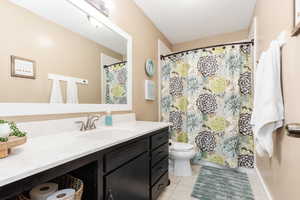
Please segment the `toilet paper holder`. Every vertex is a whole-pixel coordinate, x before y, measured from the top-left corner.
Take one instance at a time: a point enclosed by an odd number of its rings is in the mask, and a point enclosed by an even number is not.
[[[291,124],[287,124],[285,127],[288,132],[288,136],[293,137],[300,138],[300,123],[289,123]]]

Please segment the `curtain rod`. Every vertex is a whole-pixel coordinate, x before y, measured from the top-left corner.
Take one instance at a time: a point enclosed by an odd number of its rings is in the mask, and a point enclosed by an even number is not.
[[[102,67],[106,68],[114,65],[123,64],[124,62],[124,64],[128,62],[126,61],[121,61],[123,62],[114,63],[109,65],[105,65]]]
[[[225,46],[229,46],[233,45],[231,46],[237,45],[250,44],[254,45],[254,40],[250,40],[252,41],[242,42],[230,43],[215,45],[203,47],[187,50],[173,53],[165,55],[161,55],[161,60],[162,60],[167,57],[173,56],[179,54],[183,54],[187,52],[196,51],[203,49],[214,48]]]

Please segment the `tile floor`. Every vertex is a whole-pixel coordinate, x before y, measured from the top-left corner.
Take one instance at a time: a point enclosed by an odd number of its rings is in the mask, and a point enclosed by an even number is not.
[[[191,197],[193,186],[198,176],[199,172],[202,168],[199,166],[192,166],[193,170],[193,175],[190,177],[176,177],[171,174],[170,175],[171,185],[165,189],[165,190],[161,195],[158,200],[195,200],[197,199]],[[252,188],[255,198],[255,200],[268,200],[268,198],[258,177],[254,170],[253,172],[249,172],[248,175]]]

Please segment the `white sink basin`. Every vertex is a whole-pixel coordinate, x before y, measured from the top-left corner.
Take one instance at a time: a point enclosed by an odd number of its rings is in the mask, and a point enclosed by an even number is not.
[[[88,139],[103,140],[116,139],[120,139],[130,137],[133,133],[133,131],[129,129],[125,129],[113,127],[104,127],[106,128],[101,128],[89,131],[84,132],[80,132],[80,134],[76,136],[78,137]]]

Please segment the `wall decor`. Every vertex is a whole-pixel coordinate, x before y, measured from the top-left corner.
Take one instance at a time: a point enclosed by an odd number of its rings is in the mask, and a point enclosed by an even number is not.
[[[156,97],[155,94],[155,82],[150,80],[145,80],[145,99],[148,100],[154,101]]]
[[[14,77],[26,78],[31,79],[35,79],[36,77],[36,65],[35,61],[24,58],[19,57],[15,56],[11,56],[11,76]]]
[[[151,77],[153,76],[155,72],[155,68],[154,63],[152,59],[149,58],[146,60],[145,69],[147,76]]]
[[[293,16],[294,20],[294,28],[292,34],[294,36],[298,35],[300,32],[300,0],[294,0],[294,18]]]

